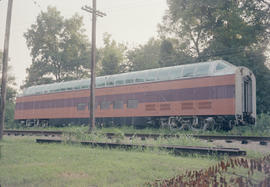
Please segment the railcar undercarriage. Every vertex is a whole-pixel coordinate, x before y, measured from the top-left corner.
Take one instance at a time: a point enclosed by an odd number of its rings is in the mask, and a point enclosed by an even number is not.
[[[107,118],[96,118],[96,123],[97,127],[103,127],[118,126],[128,125],[133,126],[136,128],[145,128],[149,127],[160,128],[165,128],[183,130],[199,131],[203,130],[204,131],[219,130],[223,130],[227,131],[232,129],[234,126],[238,126],[250,124],[254,124],[255,120],[249,115],[247,114],[242,116],[175,116],[153,117],[143,117]],[[89,119],[85,118],[86,119],[43,119],[21,120],[19,121],[20,125],[27,127],[34,127],[32,126],[41,127],[53,126],[56,127],[61,127],[73,125],[83,125],[87,126],[89,123]]]
[[[148,124],[152,124],[152,125],[161,127],[162,128],[166,128],[184,130],[190,130],[194,131],[203,130],[231,130],[235,125],[240,123],[236,123],[236,120],[234,116],[174,116],[172,117],[155,117],[148,120]]]

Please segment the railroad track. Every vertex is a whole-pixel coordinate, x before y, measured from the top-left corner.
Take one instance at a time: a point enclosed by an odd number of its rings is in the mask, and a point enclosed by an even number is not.
[[[217,140],[224,140],[228,142],[232,141],[233,140],[241,141],[244,145],[248,143],[248,141],[253,141],[260,142],[261,145],[265,145],[270,141],[270,137],[262,136],[246,136],[228,135],[224,136],[218,135],[187,135],[189,136],[200,139],[212,141]],[[12,135],[19,136],[35,136],[52,136],[52,137],[56,136],[60,136],[65,132],[59,131],[50,131],[30,130],[4,130],[4,135],[8,135],[8,136]],[[124,136],[129,138],[138,137],[136,138],[141,138],[143,140],[147,138],[151,138],[156,139],[160,137],[168,138],[179,137],[182,135],[172,135],[152,134],[141,134],[125,133]],[[105,134],[108,138],[112,138],[118,135],[114,133],[105,133]]]
[[[4,130],[4,135],[11,136],[11,135],[16,136],[52,136],[52,137],[56,136],[60,136],[64,133],[61,131],[55,131],[33,130]]]
[[[247,136],[229,135],[224,135],[226,136],[218,135],[193,135],[191,134],[187,136],[189,136],[200,139],[209,140],[237,140],[241,141],[245,140],[250,141],[270,141],[270,137],[266,137],[262,136],[258,137],[259,136]],[[130,137],[148,138],[152,138],[155,139],[161,137],[168,138],[179,137],[182,135],[171,135],[153,134],[137,134],[127,133],[123,136]],[[106,133],[107,137],[113,137],[117,135],[113,133]]]
[[[172,151],[175,155],[179,155],[185,153],[194,154],[215,155],[219,155],[238,156],[242,156],[246,155],[246,151],[243,151],[238,148],[227,148],[207,147],[203,147],[183,146],[161,145],[157,146],[158,145],[149,145],[145,144],[143,145],[137,144],[133,144],[113,143],[96,142],[92,141],[72,141],[69,143],[75,143],[95,147],[100,146],[98,147],[118,148],[129,149],[127,150],[134,148],[142,148],[143,150],[147,148],[153,149],[158,148],[158,149]],[[56,139],[36,139],[37,144],[38,143],[62,143],[63,141],[64,140]]]

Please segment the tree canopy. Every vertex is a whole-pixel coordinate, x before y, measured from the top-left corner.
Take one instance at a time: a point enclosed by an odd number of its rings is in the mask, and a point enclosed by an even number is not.
[[[198,61],[204,61],[216,59],[223,59],[239,66],[245,66],[251,69],[254,73],[257,79],[257,108],[259,113],[269,111],[270,103],[269,97],[270,89],[270,71],[265,65],[266,60],[265,53],[266,47],[269,43],[270,9],[270,2],[263,0],[255,0],[251,1],[245,0],[240,0],[236,1],[232,0],[198,0],[167,0],[169,8],[164,17],[163,22],[159,27],[161,37],[167,39],[175,39],[179,45],[178,51],[193,57]]]
[[[160,67],[159,61],[160,53],[160,48],[161,42],[160,40],[156,40],[153,38],[151,38],[145,45],[141,45],[135,48],[128,51],[127,54],[128,62],[129,60],[128,66],[129,71],[135,71],[149,69],[156,68]]]
[[[69,19],[65,19],[55,7],[48,7],[46,12],[41,12],[36,19],[36,23],[31,25],[31,27],[24,35],[28,48],[31,50],[32,62],[31,66],[27,70],[27,78],[24,86],[29,86],[47,83],[58,82],[66,80],[78,79],[86,77],[89,73],[90,68],[88,64],[90,57],[90,45],[87,37],[84,33],[83,24],[83,18],[76,14]]]
[[[8,70],[7,85],[6,100],[6,104],[5,123],[7,126],[11,126],[13,124],[14,118],[14,114],[15,102],[16,92],[17,92],[15,88],[13,87],[16,85],[15,81],[15,77],[10,74],[11,67],[9,65]],[[2,71],[2,63],[3,53],[4,52],[0,51],[0,71]]]
[[[269,3],[262,0],[246,1],[248,0],[240,0],[236,1],[232,0],[225,1],[221,0],[188,0],[190,1],[182,0],[167,0],[169,9],[164,17],[163,23],[160,27],[160,32],[162,36],[175,38],[179,41],[179,45],[184,52],[200,58],[206,50],[207,52],[212,51],[210,55],[214,56],[215,55],[219,56],[220,52],[224,53],[232,50],[234,51],[238,48],[242,49],[247,46],[268,42],[269,32],[268,34],[269,22]],[[214,53],[219,52],[219,55]]]
[[[107,33],[103,34],[103,39],[104,47],[99,49],[98,54],[98,66],[99,69],[98,74],[99,76],[116,74],[119,73],[125,72],[125,63],[124,65],[125,60],[125,56],[126,46],[123,44],[118,43],[114,40],[111,39],[111,35]]]

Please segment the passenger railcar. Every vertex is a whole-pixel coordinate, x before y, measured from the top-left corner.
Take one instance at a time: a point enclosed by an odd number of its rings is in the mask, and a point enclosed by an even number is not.
[[[211,129],[216,128],[229,129],[234,125],[250,123],[254,123],[256,118],[256,83],[254,74],[247,67],[237,67],[225,61],[219,60],[215,61],[183,65],[120,74],[98,77],[96,79],[96,104],[95,108],[97,121],[99,123],[110,122],[123,124],[128,123],[145,123],[160,125],[162,126],[167,125],[182,128]],[[23,92],[16,100],[15,119],[26,124],[38,124],[43,123],[48,124],[79,119],[86,122],[89,117],[90,79],[80,80],[43,85],[26,88]]]

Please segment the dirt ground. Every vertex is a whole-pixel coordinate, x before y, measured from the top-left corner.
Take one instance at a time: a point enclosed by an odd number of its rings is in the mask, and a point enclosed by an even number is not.
[[[270,153],[270,142],[267,142],[267,145],[260,145],[260,142],[254,141],[248,141],[248,143],[246,144],[242,144],[241,141],[235,140],[234,140],[230,143],[228,143],[224,140],[216,140],[212,143],[218,147],[227,147],[240,148],[242,150],[251,150],[257,152],[266,153]]]

